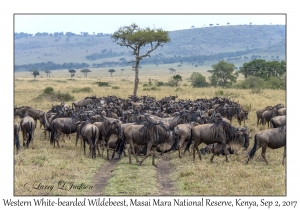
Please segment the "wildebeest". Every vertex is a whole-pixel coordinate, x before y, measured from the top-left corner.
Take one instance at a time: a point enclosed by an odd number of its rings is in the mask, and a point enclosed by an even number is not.
[[[278,109],[278,116],[281,116],[286,115],[286,108],[282,108]]]
[[[79,122],[77,123],[79,135],[82,137],[84,144],[84,154],[86,154],[85,151],[85,147],[86,141],[89,145],[90,153],[89,156],[91,156],[91,158],[96,158],[96,141],[99,137],[99,131],[97,127],[93,124],[92,124],[88,121],[84,122]]]
[[[55,140],[57,143],[58,147],[60,147],[59,142],[59,137],[61,133],[66,134],[71,134],[77,132],[77,127],[75,123],[74,125],[74,115],[73,117],[63,118],[57,118],[52,121],[50,127],[51,127],[51,131],[50,142],[55,148]]]
[[[257,126],[258,126],[260,122],[261,125],[263,120],[262,117],[262,113],[268,110],[271,110],[272,108],[272,106],[268,106],[264,108],[262,108],[256,111],[257,119]]]
[[[270,121],[270,127],[273,128],[277,128],[281,126],[286,125],[286,115],[282,115],[284,116],[279,116],[273,117]]]
[[[116,119],[110,120],[110,118],[107,118],[103,116],[104,121],[100,124],[98,128],[99,132],[99,137],[96,141],[97,146],[98,144],[102,146],[102,153],[103,155],[104,146],[106,146],[107,152],[107,159],[109,159],[109,150],[111,150],[111,149],[107,143],[112,134],[116,134],[117,136],[117,138],[121,139],[122,137],[122,132],[121,128],[122,122]],[[115,150],[114,151],[115,153]]]
[[[282,126],[278,128],[274,128],[260,131],[255,135],[254,139],[254,143],[253,147],[249,153],[249,158],[247,162],[254,157],[255,152],[261,147],[262,149],[261,155],[266,163],[267,164],[269,163],[268,162],[265,156],[266,150],[268,147],[272,149],[277,149],[283,147],[284,147],[284,151],[283,156],[282,163],[284,166],[284,159],[286,156],[286,126]]]
[[[21,106],[23,107],[15,108],[14,109],[14,116],[20,116],[18,117],[22,118],[26,116],[26,114],[34,119],[35,123],[35,127],[37,124],[37,120],[39,120],[40,122],[40,129],[42,125],[42,123],[41,122],[44,114],[45,112],[41,110],[36,109],[31,107],[25,106]]]
[[[272,107],[271,109],[263,112],[262,115],[262,123],[264,126],[267,121],[268,124],[268,129],[270,126],[270,120],[274,117],[278,115],[278,111],[277,107]]]
[[[173,145],[172,147],[176,144],[175,139],[171,131],[167,130],[162,123],[158,124],[158,123],[149,122],[142,125],[132,125],[128,127],[124,130],[124,135],[125,137],[123,141],[123,145],[124,145],[126,140],[129,142],[130,146],[128,150],[129,162],[130,164],[131,162],[131,151],[133,151],[135,157],[138,164],[141,165],[144,160],[150,155],[152,154],[152,166],[153,164],[156,168],[156,165],[154,161],[155,155],[155,150],[153,150],[153,147],[155,147],[160,144],[166,142]],[[141,145],[147,145],[147,152],[143,159],[139,161],[137,156],[134,151],[134,144]]]
[[[18,154],[18,152],[20,148],[19,134],[20,128],[19,124],[16,122],[14,122],[14,145],[16,145],[16,149],[17,149],[16,153]]]
[[[189,140],[191,136],[191,132],[193,125],[194,124],[188,123],[184,124],[180,124],[175,127],[173,131],[173,134],[177,136],[178,140],[178,144],[177,148],[179,153],[179,157],[181,158],[181,149],[183,146],[185,142],[186,144]]]
[[[193,162],[195,159],[195,151],[199,152],[198,153],[200,161],[201,159],[201,155],[198,147],[201,143],[210,144],[216,143],[221,144],[223,148],[222,148],[225,152],[226,160],[228,163],[228,159],[227,155],[229,154],[226,148],[226,144],[230,144],[235,143],[246,149],[249,145],[249,131],[245,128],[236,128],[232,126],[228,123],[221,120],[213,124],[209,124],[199,125],[192,128],[191,137],[186,147],[187,150],[194,138]],[[214,152],[210,160],[212,162],[215,154]]]
[[[20,126],[23,136],[23,146],[24,146],[28,147],[31,141],[33,141],[34,132],[36,127],[36,126],[35,122],[33,118],[27,115],[26,116],[22,118],[20,122]]]

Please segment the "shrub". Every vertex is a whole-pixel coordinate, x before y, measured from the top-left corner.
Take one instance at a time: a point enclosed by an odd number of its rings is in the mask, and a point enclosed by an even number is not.
[[[256,77],[252,76],[247,78],[243,81],[239,82],[236,86],[237,88],[246,89],[258,89],[262,88],[264,81],[263,79]]]
[[[192,87],[207,87],[208,85],[207,81],[206,83],[206,78],[201,74],[197,72],[193,72],[189,79],[192,83]]]
[[[46,87],[44,90],[44,94],[52,94],[54,91],[55,90],[51,87]]]
[[[162,82],[158,81],[156,82],[156,86],[161,86],[166,85]]]
[[[87,92],[87,93],[92,91],[93,90],[89,87],[82,87],[84,88],[79,88],[73,89],[72,93],[86,92]]]
[[[73,96],[68,93],[60,93],[60,91],[57,91],[59,92],[55,94],[58,100],[59,99],[61,101],[69,101],[74,100],[74,96]]]
[[[159,87],[154,86],[147,88],[143,88],[143,91],[157,91],[161,90],[158,88]]]
[[[218,96],[223,96],[224,95],[224,91],[223,90],[219,90],[215,92],[215,95]]]
[[[112,89],[120,89],[120,87],[118,86],[112,86]]]
[[[103,82],[99,81],[101,82],[97,82],[95,83],[99,85],[97,86],[109,86],[108,82]]]

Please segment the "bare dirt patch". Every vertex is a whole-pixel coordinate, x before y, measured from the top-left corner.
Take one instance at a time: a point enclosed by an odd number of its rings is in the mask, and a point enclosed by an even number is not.
[[[174,186],[174,181],[170,178],[172,171],[171,165],[170,163],[169,156],[163,155],[161,156],[160,157],[158,162],[157,173],[157,183],[159,188],[160,194],[161,195],[167,196],[170,195],[174,195],[176,191],[175,187]]]
[[[103,195],[103,191],[107,185],[108,181],[111,177],[117,162],[118,162],[118,159],[112,159],[107,161],[106,161],[102,167],[100,167],[95,175],[94,179],[93,190],[88,194],[91,195]]]

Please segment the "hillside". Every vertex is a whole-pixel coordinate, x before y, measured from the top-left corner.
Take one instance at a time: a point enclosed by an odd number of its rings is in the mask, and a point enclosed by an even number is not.
[[[238,26],[223,26],[196,28],[192,29],[173,31],[169,32],[171,42],[153,52],[150,57],[142,61],[141,65],[149,63],[162,63],[193,62],[200,65],[207,61],[218,61],[222,59],[233,61],[239,60],[244,62],[248,62],[252,59],[261,57],[267,60],[274,59],[282,60],[285,59],[286,41],[286,28],[282,25],[242,25]],[[94,64],[100,64],[104,62],[118,62],[123,61],[122,65],[128,65],[127,62],[133,58],[131,51],[125,47],[121,47],[114,43],[108,34],[102,35],[78,35],[70,36],[53,34],[44,36],[32,36],[24,38],[15,38],[15,65],[18,66],[28,64],[52,62],[56,64],[73,63],[85,63],[91,67],[98,67]],[[108,65],[119,65],[115,63]]]

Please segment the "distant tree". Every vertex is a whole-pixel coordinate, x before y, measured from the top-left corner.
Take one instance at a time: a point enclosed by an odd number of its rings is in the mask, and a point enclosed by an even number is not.
[[[113,77],[112,74],[116,71],[113,69],[109,69],[108,71],[111,75],[111,77]]]
[[[121,69],[122,74],[124,73],[122,72],[126,69]]]
[[[228,21],[227,25],[231,24],[229,23]]]
[[[173,73],[177,71],[173,68],[172,68],[167,69],[171,71],[169,72],[173,74]]]
[[[284,60],[280,62],[276,61],[270,61],[268,62],[263,59],[255,59],[250,62],[246,63],[244,63],[240,70],[238,72],[243,74],[245,77],[246,78],[249,76],[254,76],[259,77],[265,79],[267,79],[273,76],[276,77],[284,75],[286,72],[286,63]]]
[[[69,73],[71,74],[71,78],[75,76],[76,70],[72,69],[69,69]]]
[[[35,79],[37,75],[40,75],[39,71],[35,70],[32,72],[32,73],[34,77]]]
[[[213,24],[209,24],[210,27],[214,25]]]
[[[198,67],[198,65],[195,65],[195,67]]]
[[[176,66],[179,67],[179,70],[182,65],[180,64]]]
[[[215,76],[217,79],[218,85],[223,86],[224,86],[228,83],[236,83],[237,77],[238,77],[238,73],[236,72],[235,74],[234,71],[235,65],[232,63],[228,63],[223,60],[222,59],[219,63],[212,65],[213,70],[208,70],[208,72],[212,73],[212,76]],[[214,77],[213,79],[215,79]]]
[[[176,88],[178,86],[179,82],[183,81],[182,80],[182,77],[179,75],[174,75],[172,78],[172,80],[174,80]]]
[[[150,53],[167,43],[170,42],[170,38],[168,32],[161,29],[151,29],[148,27],[143,29],[134,23],[130,24],[132,25],[121,27],[115,32],[111,36],[114,42],[121,46],[125,46],[131,48],[135,57],[135,61],[131,62],[135,64],[133,66],[135,73],[135,80],[134,85],[133,96],[136,96],[139,82],[139,64],[142,59],[146,57],[150,57]],[[142,47],[144,52],[146,54],[140,55]],[[146,46],[149,46],[149,49],[146,49]]]
[[[91,72],[89,69],[85,68],[86,69],[82,69],[81,72],[84,73],[85,77],[87,77],[87,73]]]
[[[207,81],[206,83],[206,79],[201,73],[195,72],[193,72],[189,79],[192,83],[192,87],[207,87],[208,85]]]
[[[216,25],[219,26],[218,22]]]
[[[50,75],[51,71],[47,70],[45,70],[45,73],[48,75],[46,76],[50,78]]]

